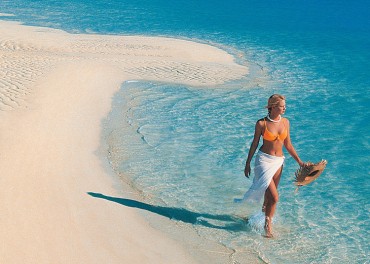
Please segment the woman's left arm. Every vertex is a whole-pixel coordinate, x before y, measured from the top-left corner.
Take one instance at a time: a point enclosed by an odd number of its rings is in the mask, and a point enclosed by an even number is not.
[[[284,141],[284,145],[286,149],[289,153],[297,162],[300,166],[303,166],[304,164],[304,162],[300,159],[291,142],[290,133],[290,125],[289,120],[285,118],[286,125],[287,129],[287,136]]]

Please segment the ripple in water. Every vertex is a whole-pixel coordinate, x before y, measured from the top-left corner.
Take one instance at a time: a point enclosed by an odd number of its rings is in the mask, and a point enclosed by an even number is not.
[[[309,105],[327,100],[326,108],[332,109],[336,104],[325,91],[317,91],[293,98],[294,91],[284,91],[288,99],[288,115],[292,124],[292,138],[296,148],[304,160],[318,161],[322,158],[328,159],[329,163],[325,172],[312,186],[301,188],[298,194],[294,194],[294,187],[292,183],[294,171],[297,167],[293,159],[288,156],[282,180],[279,188],[281,196],[275,223],[276,239],[268,242],[260,236],[261,230],[246,224],[245,219],[254,215],[260,208],[252,205],[237,205],[232,202],[234,198],[242,195],[252,182],[243,177],[243,168],[247,151],[252,138],[256,117],[265,115],[263,105],[271,92],[270,90],[220,89],[198,89],[160,83],[130,82],[124,84],[122,90],[115,97],[114,108],[105,124],[105,136],[110,148],[110,159],[115,171],[129,177],[133,186],[142,192],[147,202],[173,208],[183,209],[198,215],[195,222],[188,221],[198,234],[235,250],[236,256],[248,247],[261,259],[273,263],[286,263],[309,262],[332,263],[339,259],[351,262],[351,258],[365,259],[367,247],[363,230],[369,227],[365,203],[358,205],[358,201],[364,200],[365,195],[357,191],[358,183],[352,182],[363,177],[362,172],[336,167],[349,157],[338,150],[338,141],[342,150],[351,149],[351,145],[339,135],[333,134],[336,128],[328,130],[325,124],[314,124],[321,114]],[[301,115],[289,116],[292,113],[296,113],[298,108],[312,118],[307,120]],[[229,219],[202,217],[206,215],[229,215]],[[327,116],[335,120],[337,114],[328,112]],[[351,160],[352,164],[362,165],[360,160]],[[352,130],[355,123],[347,124],[348,130]],[[351,181],[346,175],[350,172]]]

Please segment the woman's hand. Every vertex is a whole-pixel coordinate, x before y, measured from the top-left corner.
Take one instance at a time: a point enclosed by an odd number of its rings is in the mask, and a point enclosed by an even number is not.
[[[251,170],[250,164],[248,163],[247,163],[244,170],[244,173],[247,178],[249,178]]]

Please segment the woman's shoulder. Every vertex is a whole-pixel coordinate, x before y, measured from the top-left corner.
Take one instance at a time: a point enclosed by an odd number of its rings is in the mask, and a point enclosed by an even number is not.
[[[259,121],[258,119],[256,123],[259,124],[263,124],[265,122],[266,118],[267,117],[262,117],[264,118],[260,118]]]
[[[285,124],[289,125],[289,119],[285,117],[283,117],[282,120]]]
[[[257,128],[258,126],[261,130],[264,126],[265,122],[265,117],[262,118],[258,120],[257,119],[256,126]]]

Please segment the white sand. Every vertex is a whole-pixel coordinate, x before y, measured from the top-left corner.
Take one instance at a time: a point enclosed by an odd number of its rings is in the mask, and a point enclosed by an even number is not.
[[[219,84],[227,80],[239,78],[247,73],[248,69],[234,63],[232,56],[217,48],[188,41],[164,38],[117,36],[75,35],[57,30],[25,26],[12,22],[0,22],[0,187],[0,263],[54,263],[193,263],[194,261],[185,248],[151,227],[134,209],[89,196],[86,192],[95,192],[116,197],[122,196],[114,187],[117,183],[96,153],[100,143],[101,121],[110,111],[112,97],[123,81],[131,79],[159,80],[200,86]]]

